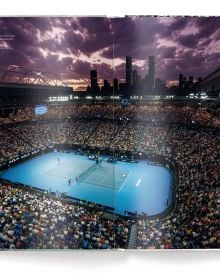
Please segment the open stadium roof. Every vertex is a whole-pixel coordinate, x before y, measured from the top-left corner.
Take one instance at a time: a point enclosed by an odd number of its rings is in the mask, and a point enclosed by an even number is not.
[[[10,65],[4,66],[6,65],[0,65],[0,83],[11,84],[11,83],[16,84],[37,85],[59,86],[63,86],[67,87],[69,85],[66,85],[64,81],[56,74],[49,72],[39,70],[35,70],[21,67],[20,66]]]

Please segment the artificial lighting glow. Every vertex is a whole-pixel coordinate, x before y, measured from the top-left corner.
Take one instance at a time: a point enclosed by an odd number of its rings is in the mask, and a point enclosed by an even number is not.
[[[57,96],[53,97],[49,97],[49,102],[65,101],[69,101],[69,96]]]

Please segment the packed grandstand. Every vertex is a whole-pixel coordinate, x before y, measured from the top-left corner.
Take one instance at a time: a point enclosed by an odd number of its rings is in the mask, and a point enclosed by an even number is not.
[[[36,149],[42,149],[59,144],[71,144],[84,146],[92,148],[107,149],[124,153],[151,153],[165,156],[175,161],[178,178],[175,206],[167,216],[150,218],[138,216],[133,218],[119,217],[115,222],[103,216],[105,211],[102,206],[90,202],[86,205],[56,197],[50,194],[8,182],[2,180],[0,188],[0,248],[21,249],[27,248],[34,249],[42,249],[82,248],[97,249],[127,248],[150,249],[220,248],[219,213],[220,194],[219,189],[219,153],[220,149],[219,128],[220,123],[219,112],[216,102],[192,103],[188,101],[173,101],[140,102],[136,104],[125,106],[119,104],[77,104],[73,103],[61,104],[47,104],[47,113],[40,115],[35,115],[35,105],[14,107],[9,115],[0,118],[0,162],[3,163]],[[133,240],[131,243],[131,231]]]

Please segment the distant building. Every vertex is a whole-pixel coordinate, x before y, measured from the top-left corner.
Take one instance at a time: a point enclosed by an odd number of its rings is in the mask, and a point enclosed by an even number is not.
[[[157,88],[161,87],[165,87],[166,85],[166,81],[162,80],[158,78],[156,79],[155,80],[155,87]]]
[[[113,85],[114,93],[118,93],[119,87],[118,80],[119,79],[115,78],[113,80]]]
[[[90,74],[91,88],[93,88],[97,86],[98,85],[97,82],[97,70],[92,70],[91,69]]]
[[[111,95],[112,93],[112,88],[108,80],[104,80],[103,83],[104,84],[101,89],[102,96],[103,95],[107,96],[105,95]]]
[[[137,77],[138,73],[137,75],[137,70],[133,70],[132,73],[132,85],[135,87],[137,83]]]
[[[131,96],[138,95],[142,96],[148,94],[155,94],[155,56],[149,56],[149,61],[148,74],[143,78],[138,74],[137,70],[132,70],[132,56],[126,56],[125,71],[125,82],[120,84],[118,78],[114,78],[112,82],[112,87],[107,79],[103,81],[103,86],[101,86],[101,92],[98,83],[97,70],[90,70],[90,86],[88,86],[86,92],[92,96],[96,96],[100,94],[107,94],[105,95],[114,94],[121,95],[129,99]],[[165,86],[163,84],[157,85],[158,89]]]
[[[121,94],[125,94],[126,92],[126,88],[127,90],[126,85],[126,83],[119,83],[119,90]]]
[[[103,84],[104,82],[104,85],[105,88],[110,88],[110,82],[109,84],[108,80],[104,80]]]
[[[143,90],[142,86],[141,77],[138,73],[137,70],[133,70],[132,73],[132,83],[133,95],[140,95],[142,90]]]
[[[126,56],[126,70],[125,68],[126,76],[126,84],[127,88],[130,88],[132,83],[132,57],[130,56]]]
[[[155,80],[155,84],[154,93],[158,94],[156,95],[161,95],[166,94],[167,90],[166,85],[166,81],[162,80],[158,78],[156,79]]]
[[[194,85],[194,80],[193,76],[189,76],[188,86],[187,84],[187,86],[189,91],[193,89]]]
[[[184,76],[181,72],[179,75],[179,89],[183,89],[184,87]]]
[[[193,83],[194,78],[192,77],[194,76],[189,76],[189,83]]]
[[[154,89],[155,85],[155,57],[153,56],[149,56],[149,68],[148,77],[149,89],[152,91]]]
[[[138,74],[136,78],[136,84],[139,89],[141,85],[141,76]]]
[[[202,77],[198,77],[197,80],[198,83],[201,83],[202,81]]]
[[[91,86],[90,91],[95,94],[95,93],[99,93],[100,91],[100,89],[98,85],[97,78],[97,70],[91,70],[90,73],[90,82]]]

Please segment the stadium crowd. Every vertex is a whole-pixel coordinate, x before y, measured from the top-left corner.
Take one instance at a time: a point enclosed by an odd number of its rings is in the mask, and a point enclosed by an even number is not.
[[[103,214],[103,209],[99,206],[92,204],[86,207],[79,204],[70,203],[61,200],[57,198],[51,197],[44,193],[39,193],[30,189],[26,189],[3,182],[0,186],[0,249],[76,249],[80,248],[87,249],[102,249],[123,248],[127,247],[131,223],[130,221],[119,219],[115,222],[102,218]]]
[[[220,203],[219,176],[220,172],[219,163],[219,157],[220,143],[214,136],[207,133],[203,134],[195,134],[189,140],[186,131],[181,133],[174,141],[167,140],[166,146],[171,144],[171,149],[169,146],[169,153],[173,152],[172,156],[176,161],[178,170],[179,180],[176,190],[176,208],[169,216],[162,220],[139,220],[137,232],[137,248],[183,249],[184,248],[220,248],[220,210]],[[186,141],[180,142],[178,141],[185,136]],[[166,151],[163,152],[167,155]]]
[[[1,118],[0,135],[0,162],[9,159],[33,149],[64,143],[73,144],[87,144],[94,147],[107,147],[124,151],[145,152],[151,152],[164,155],[175,161],[178,172],[178,184],[176,188],[176,207],[165,219],[146,219],[138,218],[137,223],[137,248],[220,248],[220,222],[219,204],[220,200],[219,185],[219,153],[220,149],[219,128],[220,121],[217,115],[211,113],[204,105],[196,106],[173,104],[164,105],[159,102],[148,106],[139,104],[123,107],[119,105],[83,105],[79,106],[71,105],[49,106],[46,115],[35,115],[33,107],[26,107],[17,109],[6,118]],[[82,206],[65,203],[57,199],[9,185],[0,185],[0,192],[0,248],[127,248],[131,223],[125,219],[121,219],[115,224],[102,218],[103,210],[96,206],[88,209]],[[114,114],[114,123],[112,118]]]
[[[139,121],[146,120],[150,120],[151,122],[162,123],[173,122],[189,124],[193,121],[201,125],[206,125],[214,127],[219,127],[220,121],[217,115],[213,115],[209,110],[210,105],[203,104],[197,105],[199,104],[190,105],[182,103],[165,104],[162,102],[155,102],[148,104],[139,104],[123,107],[118,104],[106,104],[98,105],[100,104],[88,105],[72,105],[68,104],[64,105],[47,105],[47,113],[40,115],[35,115],[35,106],[27,106],[16,108],[14,108],[8,117],[0,117],[0,124],[6,124],[23,122],[28,121],[64,119],[66,118],[77,119],[90,119],[94,118],[107,119],[111,120],[120,118],[121,117]],[[219,113],[219,108],[215,111]]]

